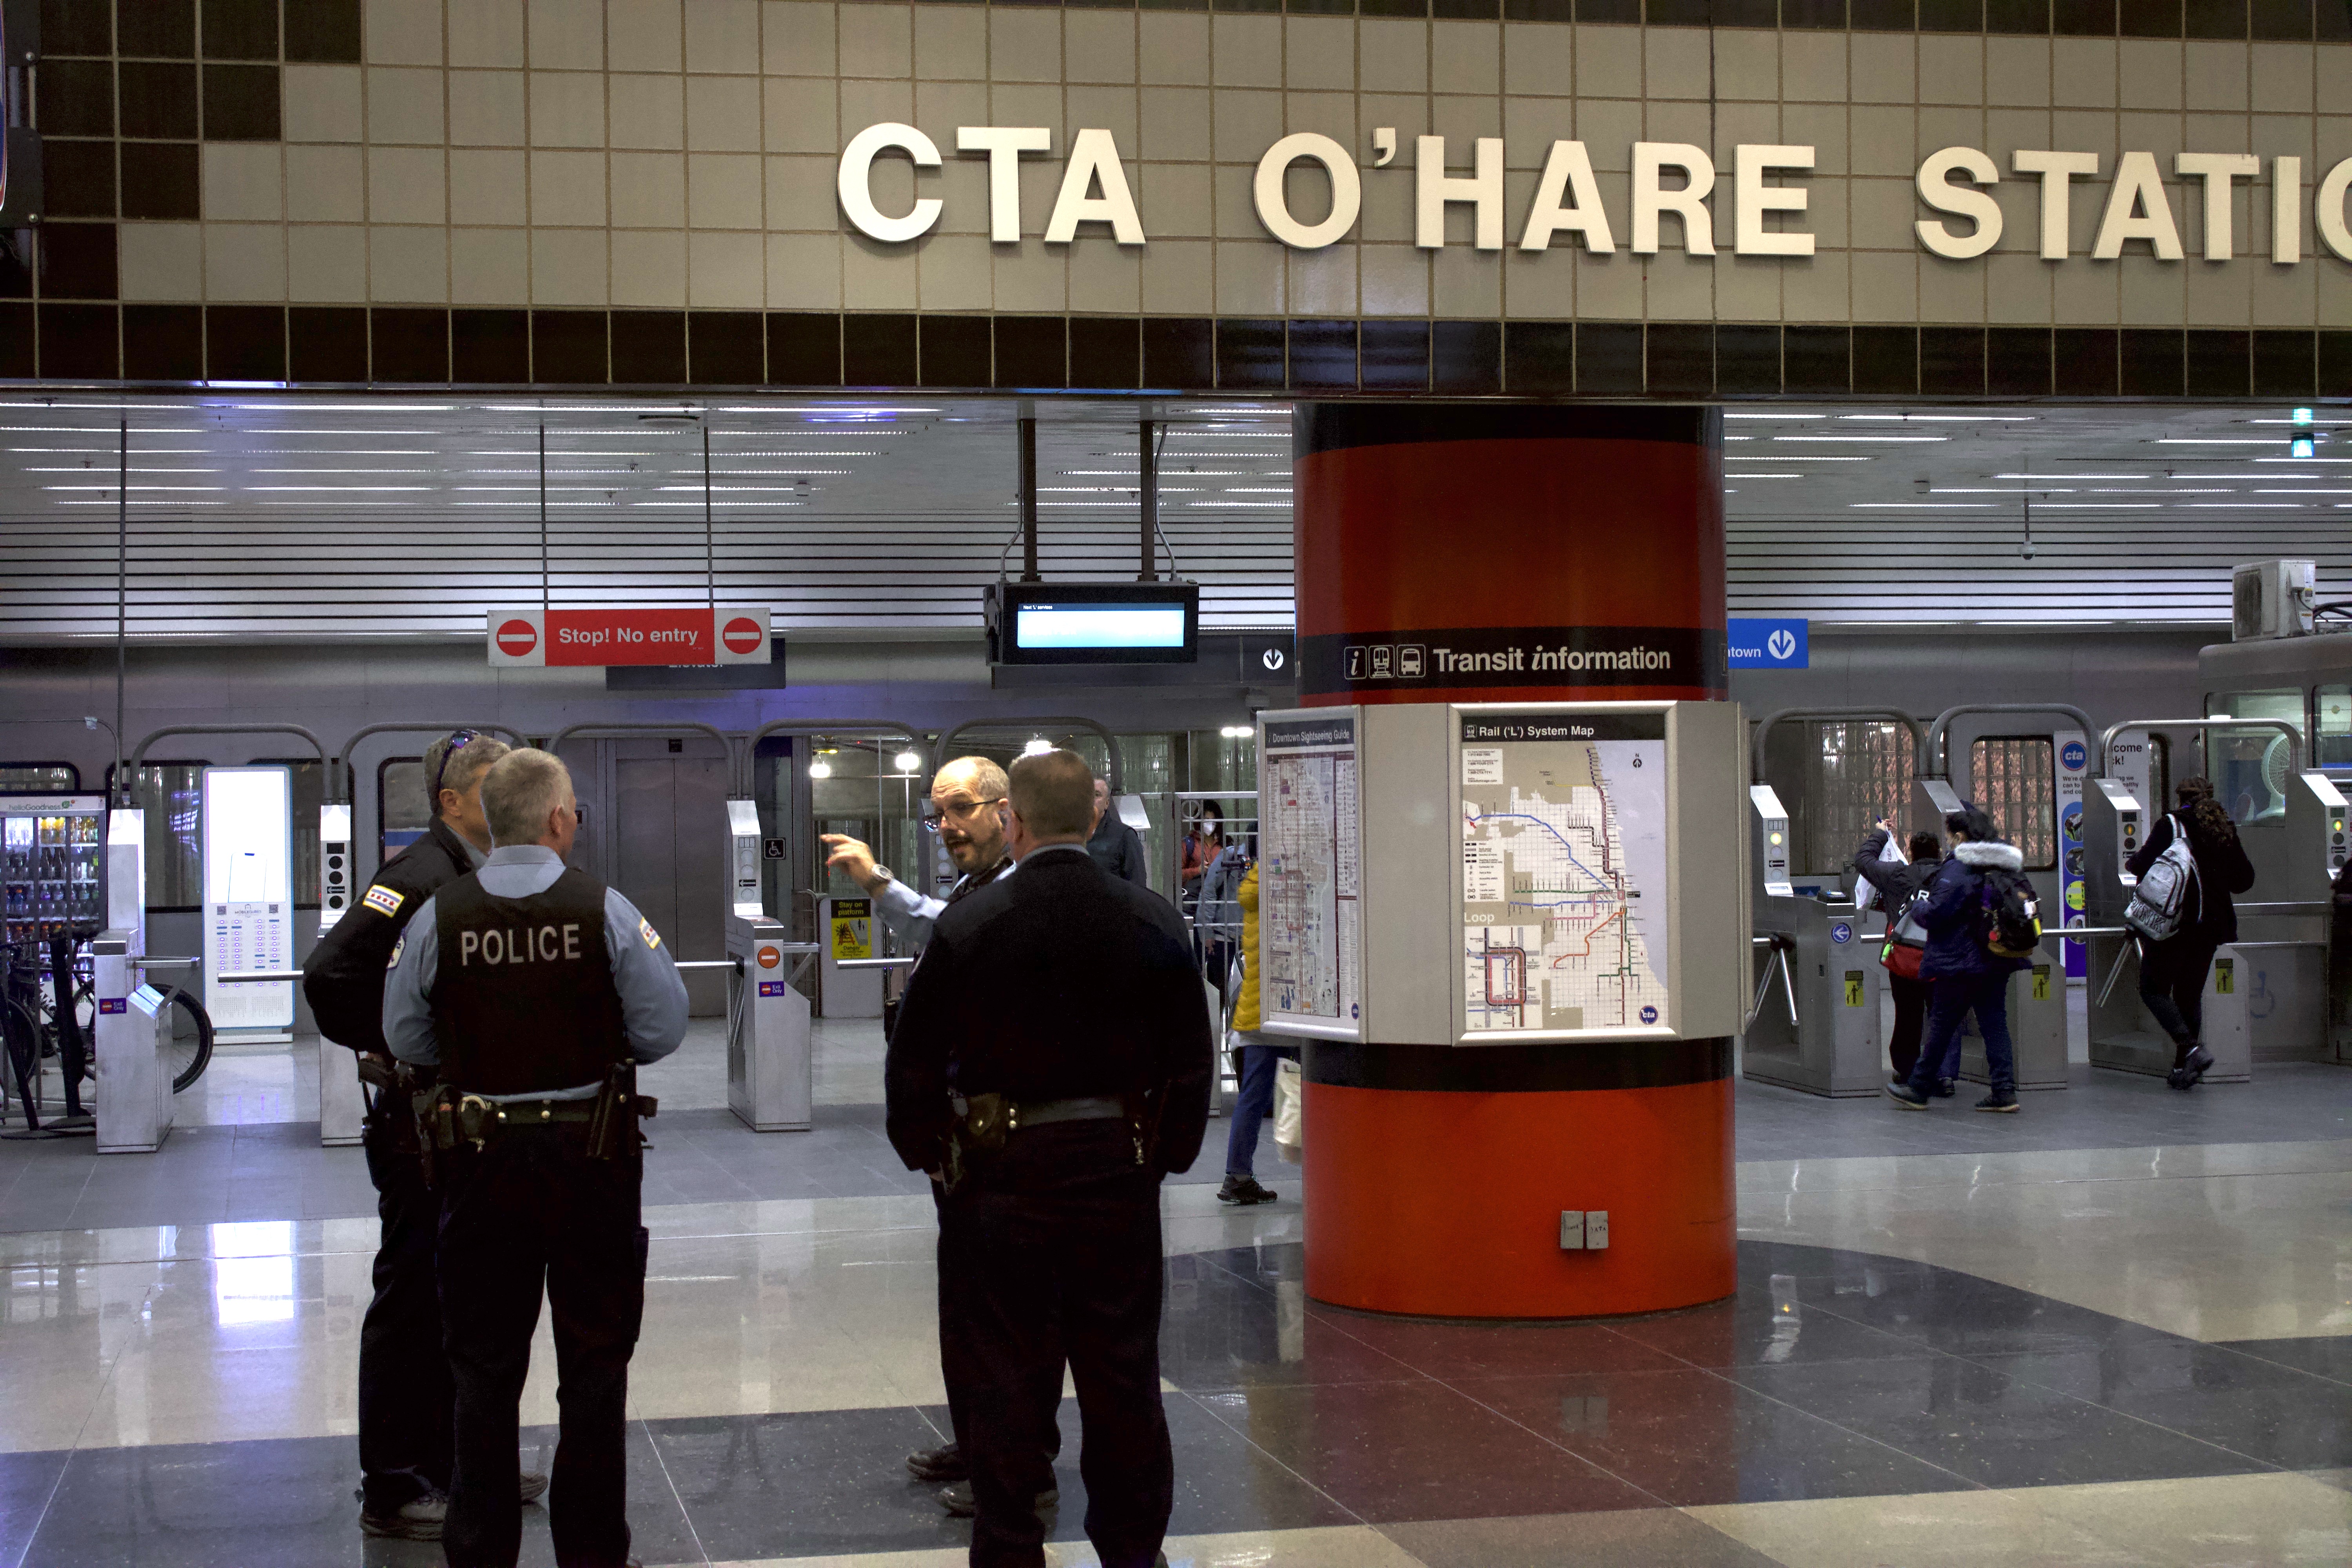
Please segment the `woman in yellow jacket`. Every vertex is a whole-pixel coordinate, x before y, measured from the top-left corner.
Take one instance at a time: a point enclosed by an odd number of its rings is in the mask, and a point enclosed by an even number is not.
[[[1263,1121],[1271,1110],[1278,1058],[1299,1059],[1298,1047],[1258,1033],[1262,1014],[1260,988],[1260,936],[1258,867],[1251,866],[1235,894],[1242,911],[1243,980],[1232,1019],[1232,1037],[1242,1052],[1239,1095],[1230,1122],[1225,1179],[1216,1196],[1222,1203],[1249,1205],[1275,1201],[1277,1193],[1258,1184],[1253,1175],[1254,1158]]]

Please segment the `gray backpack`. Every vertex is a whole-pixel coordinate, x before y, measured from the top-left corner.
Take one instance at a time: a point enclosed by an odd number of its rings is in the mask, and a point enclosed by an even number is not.
[[[2189,844],[2185,823],[2175,817],[2172,840],[2140,879],[2123,918],[2124,923],[2150,942],[2163,942],[2178,933],[2185,908],[2187,889],[2197,882],[2198,869]]]

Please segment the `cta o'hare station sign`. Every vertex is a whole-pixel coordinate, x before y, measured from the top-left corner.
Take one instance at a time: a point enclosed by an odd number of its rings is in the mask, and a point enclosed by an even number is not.
[[[2273,265],[2298,265],[2311,250],[2307,231],[2336,257],[2352,261],[2347,208],[2352,158],[2335,163],[2307,187],[2301,157],[2184,151],[2168,160],[2173,176],[2203,182],[2202,225],[2186,237],[2163,184],[2165,167],[2150,151],[2124,151],[2110,169],[2094,151],[2016,150],[2006,170],[1983,150],[1954,145],[1926,157],[1914,177],[1920,198],[1934,214],[1912,225],[1917,244],[1936,256],[1961,260],[1986,254],[2001,239],[2005,217],[1990,189],[2006,178],[2040,182],[2038,250],[2045,259],[2065,259],[2074,201],[2101,204],[2091,258],[2116,259],[2134,245],[2160,260],[2181,261],[2190,240],[2207,261],[2230,261],[2244,244],[2232,228],[2234,184],[2271,174],[2266,258]],[[1655,254],[1671,227],[1688,254],[1716,254],[1712,203],[1722,176],[1707,152],[1691,143],[1639,142],[1632,146],[1630,194],[1622,210],[1603,203],[1585,142],[1552,141],[1535,193],[1523,210],[1507,210],[1503,139],[1475,138],[1468,174],[1450,172],[1445,137],[1416,136],[1412,151],[1416,246],[1443,249],[1449,206],[1470,208],[1476,249],[1538,251],[1580,243],[1592,253]],[[1349,150],[1327,135],[1308,132],[1283,136],[1257,162],[1252,192],[1257,216],[1273,237],[1297,250],[1321,249],[1349,236],[1360,213],[1362,172]],[[1811,145],[1737,144],[1730,174],[1734,255],[1805,257],[1814,254],[1803,176],[1817,162]],[[1149,228],[1109,130],[1087,127],[1072,137],[1042,237],[1046,244],[1070,244],[1084,225],[1100,225],[1120,246],[1146,246]],[[869,184],[874,161],[885,155],[909,159],[918,170],[940,167],[945,154],[931,138],[910,125],[886,121],[859,131],[840,154],[836,184],[841,210],[858,231],[880,242],[918,240],[940,222],[944,200],[919,194],[903,214],[882,213]],[[1022,159],[1052,154],[1054,132],[1043,127],[959,127],[955,152],[987,158],[991,240],[1020,242]],[[1328,179],[1329,205],[1313,216],[1294,212],[1284,190],[1289,167],[1302,161],[1320,165]],[[1389,167],[1398,153],[1393,127],[1373,131],[1374,170]]]

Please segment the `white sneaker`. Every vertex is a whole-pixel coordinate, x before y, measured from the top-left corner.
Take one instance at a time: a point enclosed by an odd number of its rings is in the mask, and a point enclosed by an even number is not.
[[[388,1516],[372,1513],[363,1509],[359,1519],[364,1534],[375,1537],[420,1541],[437,1541],[442,1538],[447,1506],[446,1496],[432,1492],[414,1500]]]

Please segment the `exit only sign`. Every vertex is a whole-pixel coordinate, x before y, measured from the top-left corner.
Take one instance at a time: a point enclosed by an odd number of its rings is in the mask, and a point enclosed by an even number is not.
[[[764,664],[770,662],[770,610],[768,606],[701,606],[583,609],[520,608],[490,611],[487,622],[488,658],[492,667],[706,666],[733,664]]]

